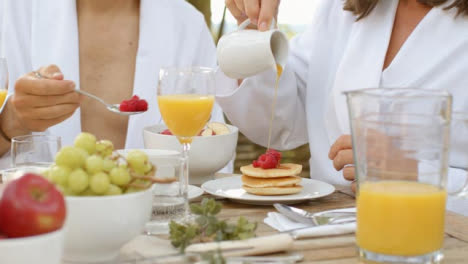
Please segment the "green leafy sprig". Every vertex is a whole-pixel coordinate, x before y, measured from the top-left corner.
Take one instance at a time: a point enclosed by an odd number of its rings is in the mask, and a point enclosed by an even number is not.
[[[190,209],[193,214],[197,216],[193,223],[178,223],[172,220],[170,224],[170,239],[173,246],[184,252],[186,247],[193,243],[232,240],[241,240],[251,238],[255,236],[255,231],[257,227],[257,223],[253,223],[241,216],[235,224],[226,222],[228,221],[218,219],[216,215],[222,210],[222,204],[212,199],[205,199],[199,204],[191,204]]]

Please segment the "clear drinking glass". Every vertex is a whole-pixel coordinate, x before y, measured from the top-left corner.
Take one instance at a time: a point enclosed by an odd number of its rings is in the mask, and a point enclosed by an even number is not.
[[[160,71],[157,95],[160,112],[163,120],[170,131],[176,136],[183,147],[182,155],[185,162],[184,169],[184,181],[179,183],[183,186],[184,195],[187,196],[188,189],[189,165],[189,152],[192,140],[203,128],[210,119],[213,106],[215,101],[214,97],[215,93],[215,81],[213,69],[201,67],[193,67],[189,68],[162,68]],[[185,210],[188,217],[189,212],[187,202]]]
[[[47,170],[54,161],[54,157],[61,147],[61,139],[57,136],[41,134],[29,135],[14,137],[11,144],[11,168],[1,171],[1,178],[2,182],[7,182],[13,180],[22,176],[26,173],[41,173]]]
[[[7,96],[8,86],[8,71],[7,62],[5,58],[0,58],[0,108],[2,107],[4,103]]]
[[[357,225],[356,238],[361,258],[366,261],[408,263],[433,263],[442,260],[441,248],[443,244],[446,197],[446,179],[448,167],[448,154],[450,139],[450,126],[452,97],[448,92],[411,89],[386,89],[382,88],[346,92],[349,112],[358,185],[357,198]]]
[[[447,188],[450,194],[462,198],[468,198],[468,113],[456,112],[452,113],[451,130],[451,141],[449,165],[450,166]]]
[[[14,137],[11,144],[11,164],[13,168],[30,166],[47,167],[54,162],[55,156],[61,147],[61,138],[53,135],[39,134],[32,135],[29,135]]]
[[[169,231],[169,221],[182,219],[186,216],[185,214],[187,199],[188,199],[184,192],[184,188],[182,184],[184,181],[184,170],[185,160],[179,155],[174,155],[172,156],[160,156],[150,158],[152,164],[156,166],[156,178],[161,179],[167,179],[167,182],[153,183],[153,203],[151,221],[146,224],[145,231],[148,235],[159,234],[167,234]]]

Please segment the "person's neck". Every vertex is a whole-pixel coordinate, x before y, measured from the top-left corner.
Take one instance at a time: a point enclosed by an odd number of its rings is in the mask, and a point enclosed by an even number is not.
[[[90,12],[103,14],[108,13],[115,13],[125,11],[133,11],[139,9],[139,0],[77,0],[77,9],[78,13],[86,12]]]

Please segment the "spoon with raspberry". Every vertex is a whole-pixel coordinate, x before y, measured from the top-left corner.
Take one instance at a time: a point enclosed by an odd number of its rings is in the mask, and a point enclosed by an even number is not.
[[[146,100],[142,99],[135,95],[131,99],[127,100],[123,100],[120,104],[111,104],[107,103],[101,98],[89,93],[82,90],[74,90],[78,93],[86,96],[96,100],[106,106],[109,111],[122,115],[131,115],[140,114],[146,112],[148,108],[148,104]]]

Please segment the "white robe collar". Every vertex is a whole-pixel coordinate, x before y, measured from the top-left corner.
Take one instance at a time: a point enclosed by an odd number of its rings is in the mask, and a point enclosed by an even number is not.
[[[131,117],[128,126],[126,146],[143,146],[142,132],[144,127],[148,125],[148,119],[154,120],[151,124],[161,121],[157,105],[156,94],[159,67],[174,64],[171,54],[175,54],[174,49],[176,45],[169,45],[165,43],[175,43],[176,37],[172,29],[167,26],[176,23],[170,23],[175,17],[172,9],[166,7],[166,0],[142,0],[140,7],[140,27],[139,44],[137,52],[133,94],[138,94],[149,102],[149,109],[147,113]],[[80,88],[78,33],[76,5],[76,0],[57,1],[53,0],[44,0],[40,1],[33,1],[32,34],[31,38],[32,48],[31,61],[33,69],[49,64],[55,64],[59,66],[64,74],[65,78],[75,81],[76,87]],[[51,133],[62,137],[63,146],[72,144],[74,138],[81,130],[80,110],[78,109],[71,118],[49,129]],[[50,25],[55,25],[51,29]]]

